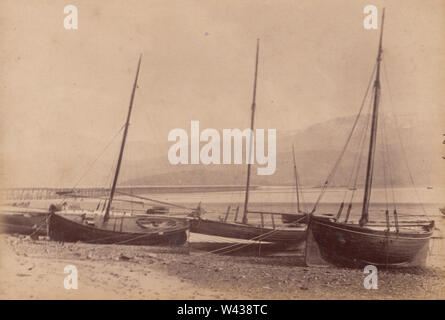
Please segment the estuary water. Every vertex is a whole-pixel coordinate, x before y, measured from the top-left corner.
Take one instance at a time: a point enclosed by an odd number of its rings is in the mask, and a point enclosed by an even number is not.
[[[385,222],[385,212],[388,208],[390,215],[390,224],[394,227],[393,209],[397,209],[399,221],[434,220],[436,226],[430,246],[428,265],[445,267],[445,241],[443,236],[445,228],[445,216],[438,209],[445,206],[445,188],[431,187],[424,187],[420,188],[397,188],[393,190],[381,188],[374,188],[372,192],[369,220]],[[217,220],[227,218],[228,221],[241,221],[244,208],[245,191],[209,191],[203,187],[190,192],[144,194],[140,196],[180,205],[189,209],[169,207],[170,214],[184,217],[199,205],[205,210],[203,217]],[[297,213],[297,204],[295,187],[289,186],[254,187],[249,194],[248,211],[255,211],[281,213]],[[324,193],[317,206],[316,215],[323,214],[337,215],[341,201],[346,202],[342,215],[341,221],[346,213],[346,208],[352,199],[352,209],[349,221],[358,221],[361,213],[363,197],[363,189],[351,190],[344,188],[330,189]],[[118,196],[116,200],[112,203],[116,213],[123,211],[127,213],[139,214],[151,207],[162,205],[157,203],[136,203],[142,200]],[[321,188],[303,188],[300,197],[300,208],[304,211],[311,211],[320,194]],[[79,213],[83,210],[94,210],[99,207],[103,207],[103,200],[89,199],[67,199],[68,204],[76,208],[80,208]],[[261,222],[261,215],[257,213],[249,213],[248,217],[249,223],[260,225],[263,221],[265,226],[280,225],[281,221],[280,216],[274,216],[273,223],[271,214],[264,214]],[[61,198],[51,200],[36,200],[31,202],[30,208],[39,208],[47,210],[50,203],[60,202]],[[133,200],[128,202],[118,201],[118,199],[125,200]]]

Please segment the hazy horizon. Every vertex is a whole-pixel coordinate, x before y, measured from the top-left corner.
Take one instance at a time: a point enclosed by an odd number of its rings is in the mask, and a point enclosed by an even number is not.
[[[124,123],[138,56],[144,54],[128,142],[145,142],[148,150],[162,149],[167,142],[168,132],[175,128],[189,128],[191,120],[199,120],[204,128],[247,128],[249,123],[256,39],[261,38],[258,82],[256,128],[275,128],[282,131],[303,131],[316,124],[340,117],[351,117],[357,112],[375,61],[379,30],[368,31],[363,28],[363,7],[369,3],[365,1],[245,1],[241,2],[175,1],[128,1],[124,10],[120,1],[75,1],[79,11],[79,30],[69,32],[63,28],[63,5],[51,0],[34,3],[6,0],[0,4],[0,31],[4,45],[1,52],[0,87],[1,118],[0,153],[2,186],[72,186]],[[392,101],[394,110],[401,119],[406,115],[419,121],[427,134],[429,140],[417,141],[429,146],[432,155],[445,156],[442,145],[445,116],[442,88],[445,81],[442,70],[445,65],[443,29],[445,25],[445,7],[441,1],[373,1],[378,8],[386,7],[385,29],[383,41],[385,70],[390,84],[390,92],[385,89],[386,80],[382,79],[382,101]],[[107,151],[109,158],[116,154],[120,138]],[[434,171],[443,176],[444,165],[440,164]]]

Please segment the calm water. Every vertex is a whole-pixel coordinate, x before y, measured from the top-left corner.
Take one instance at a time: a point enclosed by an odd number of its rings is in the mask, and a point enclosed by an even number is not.
[[[401,219],[411,220],[428,219],[438,220],[443,215],[439,212],[438,207],[445,206],[445,188],[430,189],[424,188],[415,190],[410,188],[399,188],[394,190],[396,207]],[[242,211],[245,193],[240,191],[222,192],[203,192],[159,194],[153,196],[147,195],[145,196],[190,207],[196,207],[201,201],[201,206],[208,211],[208,215],[220,215],[225,213],[229,204],[233,212],[238,205]],[[250,192],[249,201],[249,210],[256,211],[286,212],[290,213],[296,212],[296,196],[295,189],[291,187],[261,187]],[[336,189],[325,193],[317,207],[317,213],[337,213],[340,202],[350,203],[352,190]],[[378,220],[384,219],[384,212],[387,206],[391,213],[394,207],[391,190],[373,189],[371,203],[371,218]],[[312,188],[303,190],[301,208],[311,210],[320,193],[320,189]],[[354,221],[360,214],[363,195],[363,190],[355,190],[351,217]],[[256,219],[253,213],[251,219]]]
[[[439,207],[445,206],[445,188],[435,188],[431,189],[423,188],[414,189],[410,188],[398,188],[394,190],[396,206],[399,216],[399,220],[435,220],[436,228],[431,244],[430,253],[428,264],[441,267],[445,267],[445,240],[442,235],[445,229],[445,216],[439,212]],[[200,202],[206,212],[205,217],[218,219],[225,216],[228,206],[232,206],[228,220],[234,221],[236,207],[239,206],[238,222],[241,218],[245,193],[240,191],[220,192],[206,192],[205,188],[200,192],[167,193],[144,196],[181,205],[191,208],[196,208]],[[288,213],[296,213],[296,198],[295,187],[261,187],[250,192],[249,203],[249,210]],[[393,208],[392,191],[378,188],[373,190],[370,214],[370,220],[386,221],[384,213],[387,207],[392,212]],[[325,193],[317,208],[316,213],[328,213],[336,215],[340,204],[345,198],[345,203],[349,203],[352,191],[343,189],[332,189]],[[303,190],[301,207],[307,210],[311,210],[320,193],[320,188],[307,188]],[[355,221],[359,220],[363,194],[363,190],[357,189],[355,193],[350,220]],[[143,204],[116,202],[112,205],[123,210],[137,212],[144,211],[152,205]],[[69,203],[75,203],[84,209],[95,209],[100,201],[88,199],[69,200]],[[30,206],[47,209],[51,201],[33,201]],[[260,224],[260,215],[252,213],[249,217],[249,223]],[[180,214],[186,211],[182,209],[171,208],[169,213]],[[266,225],[271,225],[272,221],[269,214],[263,218]],[[278,216],[274,219],[277,224],[281,221]],[[346,214],[346,204],[342,216]],[[391,224],[393,224],[393,218],[391,214]]]

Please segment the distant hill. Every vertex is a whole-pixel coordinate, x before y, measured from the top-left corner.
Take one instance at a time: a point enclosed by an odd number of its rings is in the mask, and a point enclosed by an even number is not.
[[[290,134],[277,131],[277,168],[275,174],[270,176],[256,176],[256,166],[252,166],[252,184],[261,185],[294,185],[291,146],[294,142],[296,153],[297,165],[302,183],[307,186],[317,186],[323,183],[342,149],[354,121],[353,117],[333,119],[329,121],[313,125],[305,130]],[[411,185],[404,155],[405,155],[417,186],[444,185],[444,180],[435,168],[443,168],[443,161],[437,151],[431,147],[431,138],[433,134],[423,124],[412,126],[416,119],[403,118],[398,132],[393,123],[388,119],[385,126],[386,136],[386,143],[388,147],[392,166],[393,181],[395,186],[407,186]],[[163,157],[144,157],[139,154],[138,159],[126,164],[130,166],[121,185],[221,185],[225,184],[236,185],[244,185],[246,175],[246,165],[171,165],[167,158],[167,151],[170,145],[166,145]],[[367,119],[361,117],[357,127],[358,131],[353,136],[332,184],[339,186],[345,186],[350,176],[352,165],[355,159],[360,156],[358,147],[360,132],[365,127]],[[384,174],[382,156],[383,145],[382,122],[381,120],[376,156],[374,182],[375,187],[384,185]],[[361,159],[361,168],[359,184],[363,184],[363,179],[365,172],[368,143],[368,138]],[[138,147],[129,143],[129,149],[133,149],[131,153],[136,153]],[[399,132],[404,148],[400,145]],[[389,178],[389,166],[386,173]]]

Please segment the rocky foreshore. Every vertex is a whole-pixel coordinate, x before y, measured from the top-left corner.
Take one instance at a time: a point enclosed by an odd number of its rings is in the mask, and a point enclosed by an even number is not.
[[[110,245],[96,245],[80,243],[57,243],[45,239],[35,240],[25,237],[2,235],[0,239],[1,258],[0,263],[0,298],[5,299],[205,299],[445,299],[445,269],[437,267],[388,269],[378,271],[378,289],[374,290],[364,289],[364,281],[366,274],[360,269],[349,269],[330,266],[326,267],[306,267],[302,255],[298,254],[264,257],[239,255],[235,256],[219,255],[194,248],[193,245],[172,248]],[[64,288],[64,280],[67,275],[63,272],[66,265],[74,265],[78,273],[78,290],[68,290]]]

